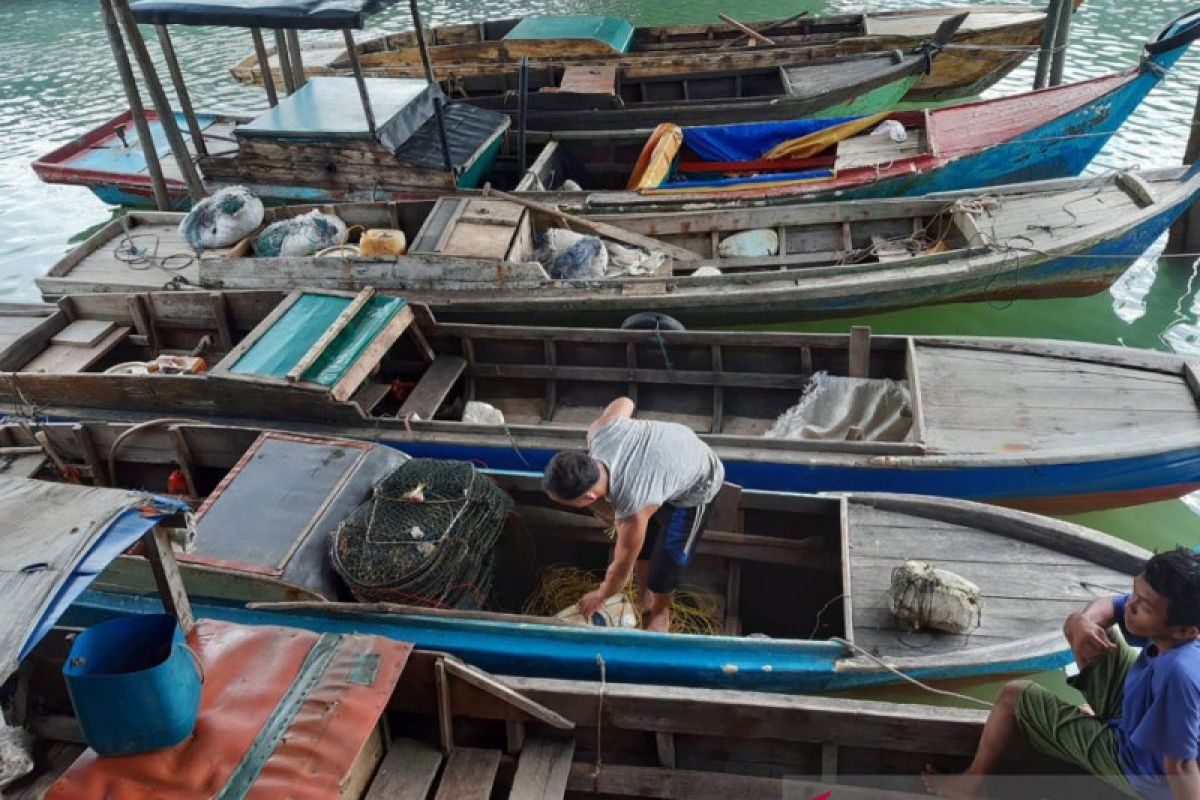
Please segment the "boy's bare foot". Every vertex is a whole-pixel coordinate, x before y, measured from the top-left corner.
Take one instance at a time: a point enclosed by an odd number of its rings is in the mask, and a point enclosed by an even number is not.
[[[976,800],[983,797],[982,791],[983,777],[961,773],[944,773],[931,764],[926,764],[921,773],[921,777],[926,789],[930,794],[955,800]]]

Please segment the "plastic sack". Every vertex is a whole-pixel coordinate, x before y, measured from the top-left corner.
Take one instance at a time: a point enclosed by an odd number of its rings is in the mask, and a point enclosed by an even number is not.
[[[7,785],[29,773],[35,768],[31,751],[33,736],[20,727],[11,727],[6,724],[2,714],[0,714],[0,790],[4,789]]]
[[[574,604],[559,612],[556,617],[571,623],[579,625],[594,625],[600,627],[630,628],[635,629],[639,627],[640,619],[633,604],[623,592],[608,598],[600,609],[594,613],[591,620],[585,620],[579,611],[578,604]]]
[[[503,413],[498,409],[487,403],[479,401],[469,401],[465,404],[462,419],[462,423],[484,425],[502,425],[506,423]]]
[[[869,136],[880,136],[887,135],[894,143],[902,143],[906,141],[908,137],[907,132],[903,124],[896,120],[886,120],[879,125],[870,132]]]
[[[730,236],[719,242],[717,253],[721,258],[755,257],[773,256],[779,253],[779,238],[777,232],[772,229],[756,229],[741,232]]]
[[[305,257],[314,255],[327,248],[346,243],[348,235],[346,224],[335,215],[323,213],[318,210],[313,210],[307,214],[273,223],[263,230],[255,240],[254,249],[258,257]]]
[[[549,229],[539,238],[540,246],[534,258],[545,267],[550,277],[557,280],[576,280],[597,279],[605,277],[608,264],[608,253],[599,237],[580,234],[564,229]]]
[[[888,598],[891,612],[902,630],[912,632],[928,629],[957,634],[965,634],[979,627],[981,620],[980,589],[977,585],[954,573],[936,567],[926,562],[908,560],[893,570]]]
[[[194,251],[231,246],[252,233],[262,223],[264,216],[264,204],[246,188],[241,186],[231,186],[219,190],[210,196],[198,201],[180,222],[178,229],[181,236]]]

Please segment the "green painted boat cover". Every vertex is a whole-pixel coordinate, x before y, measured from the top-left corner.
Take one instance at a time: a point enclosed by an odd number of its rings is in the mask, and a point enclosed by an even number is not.
[[[633,41],[634,27],[627,21],[617,17],[576,15],[525,17],[503,39],[508,40],[573,40],[590,39],[608,44],[615,53],[628,53]]]
[[[355,80],[350,77],[323,76],[311,78],[302,88],[250,122],[234,128],[238,138],[271,139],[297,141],[332,141],[342,139],[377,139],[392,151],[408,140],[415,131],[434,117],[434,98],[441,96],[441,90],[422,79],[366,78],[366,84],[376,124],[375,134],[369,129]]]
[[[295,366],[352,301],[352,297],[317,294],[303,294],[250,348],[231,368],[233,373],[282,378]],[[336,384],[366,348],[407,302],[403,297],[388,297],[376,295],[367,303],[302,376],[303,380],[330,387]]]

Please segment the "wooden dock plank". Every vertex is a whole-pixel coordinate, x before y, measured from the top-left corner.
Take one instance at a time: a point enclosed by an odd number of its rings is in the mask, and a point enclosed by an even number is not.
[[[500,751],[471,748],[457,748],[449,757],[434,800],[488,800],[492,791],[501,756]]]
[[[442,762],[442,753],[425,743],[407,738],[400,738],[392,742],[363,800],[426,800]]]
[[[558,740],[542,738],[532,738],[527,740],[519,758],[509,798],[513,800],[559,800],[564,796],[574,755],[575,740]]]

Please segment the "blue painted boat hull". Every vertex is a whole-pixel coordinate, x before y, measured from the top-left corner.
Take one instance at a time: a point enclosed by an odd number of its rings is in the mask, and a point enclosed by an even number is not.
[[[287,625],[317,632],[368,633],[410,643],[419,648],[449,652],[482,669],[501,674],[599,681],[602,660],[605,680],[616,682],[794,693],[842,690],[897,681],[891,672],[836,672],[835,665],[844,652],[836,642],[658,634],[652,632],[461,619],[415,614],[279,612],[192,601],[195,616],[253,625]],[[76,602],[64,623],[86,627],[122,614],[151,612],[162,607],[155,597],[89,591]],[[950,679],[996,674],[1015,674],[1058,668],[1072,659],[1065,647],[1050,655],[1023,657],[959,667],[916,670],[909,674],[922,679]]]

